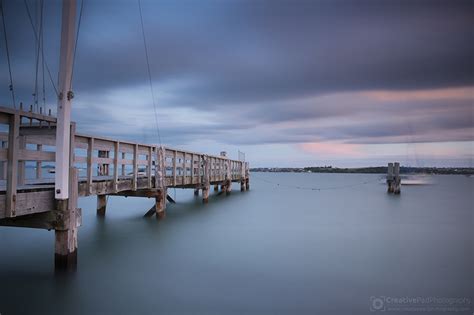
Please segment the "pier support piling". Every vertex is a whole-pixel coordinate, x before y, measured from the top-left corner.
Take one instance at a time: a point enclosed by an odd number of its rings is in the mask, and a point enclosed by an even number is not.
[[[225,187],[226,195],[230,195],[230,194],[232,190],[232,182],[231,180],[227,180],[226,183]]]
[[[155,203],[156,213],[157,219],[164,219],[166,216],[166,204],[167,194],[167,190],[165,187],[164,189],[158,190],[156,195],[155,198]]]
[[[217,184],[214,185],[214,190],[215,192],[219,191],[219,185]]]
[[[107,200],[107,196],[105,195],[98,195],[97,198],[97,216],[105,216],[106,212]]]
[[[195,188],[194,191],[194,196],[199,196],[199,188]]]
[[[387,174],[387,192],[390,193],[396,194],[400,194],[401,190],[400,164],[397,162],[393,163],[388,163]]]
[[[208,203],[209,195],[210,186],[208,185],[207,185],[202,188],[203,203]]]
[[[77,206],[78,193],[77,184],[78,177],[76,168],[71,168],[70,175],[71,181],[69,185],[69,199],[57,200],[56,205],[58,213],[58,226],[55,230],[55,271],[75,271],[77,267],[77,232],[78,228],[81,224],[81,210]]]

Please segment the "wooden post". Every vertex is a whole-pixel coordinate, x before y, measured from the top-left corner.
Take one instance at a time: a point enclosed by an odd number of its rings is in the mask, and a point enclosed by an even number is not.
[[[93,164],[94,158],[93,160],[94,149],[93,151],[94,145],[94,138],[89,138],[88,142],[87,157],[87,193],[88,195],[92,194],[92,190],[93,172]]]
[[[166,155],[165,148],[161,147],[155,149],[156,153],[155,177],[155,186],[157,189],[161,189],[166,187]]]
[[[106,195],[97,195],[97,216],[105,216],[106,213],[107,197]]]
[[[389,193],[393,193],[393,178],[394,180],[393,173],[393,163],[388,163],[387,172],[387,176],[386,180],[387,184],[387,192]]]
[[[2,169],[0,175],[2,180],[6,180],[7,178],[7,172],[8,166],[7,161],[2,161],[4,162],[1,162]],[[6,141],[1,141],[1,148],[4,149],[6,148]]]
[[[137,190],[138,180],[138,144],[136,144],[134,145],[133,158],[133,189],[131,190],[135,191]]]
[[[57,108],[56,142],[55,177],[55,195],[56,199],[64,200],[68,198],[69,194],[68,190],[69,184],[69,169],[70,137],[71,109],[73,94],[71,90],[72,68],[74,51],[76,18],[76,0],[62,0],[62,18],[61,41],[59,75],[59,84],[58,88],[59,92]]]
[[[227,180],[227,182],[225,186],[226,191],[226,195],[230,195],[230,194],[232,190],[232,182],[231,180]]]
[[[214,190],[216,193],[219,189],[219,188],[218,184],[215,184],[214,186]]]
[[[157,193],[155,197],[155,201],[156,213],[157,219],[162,219],[166,217],[166,201],[167,191],[166,187],[163,188],[157,191]]]
[[[122,164],[121,167],[121,175],[123,176],[127,175],[125,173],[125,164]],[[122,152],[122,160],[125,160],[126,154],[125,152]]]
[[[173,166],[173,186],[176,186],[176,179],[177,173],[176,175],[177,171],[176,167],[177,165],[177,151],[175,150],[174,149]]]
[[[210,182],[213,181],[214,177],[214,159],[211,157],[208,158],[209,168],[209,180]]]
[[[57,209],[61,219],[61,228],[55,229],[55,271],[75,271],[77,266],[77,230],[81,223],[81,218],[80,209],[77,208],[78,190],[78,180],[77,169],[70,167],[70,184],[68,188],[69,192],[69,198],[66,200],[57,200]]]
[[[19,160],[18,163],[18,185],[24,185],[25,183],[25,171],[26,161],[22,160]],[[26,150],[26,140],[25,136],[19,136],[19,150]]]
[[[240,170],[240,177],[241,191],[245,191],[246,189],[245,171],[245,162],[241,161],[239,164]],[[239,154],[240,156],[240,152],[239,150]]]
[[[108,176],[109,174],[109,164],[105,163],[99,163],[98,166],[98,176]],[[99,150],[98,153],[98,158],[109,158],[109,151],[103,150]]]
[[[114,168],[113,179],[114,191],[117,192],[118,192],[118,187],[119,169],[118,170],[119,166],[120,143],[117,141],[114,146]]]
[[[231,193],[232,189],[232,161],[228,160],[227,161],[227,169],[225,185],[225,189],[226,195],[229,195]]]
[[[401,179],[400,174],[400,166],[399,162],[395,162],[394,165],[394,184],[393,193],[396,194],[400,194]]]
[[[210,173],[209,167],[210,167],[209,163],[209,159],[207,156],[203,156],[203,165],[204,177],[202,189],[203,203],[208,203],[209,194],[210,184],[210,176],[209,171]]]
[[[210,186],[207,184],[202,187],[202,191],[203,203],[208,203],[209,193]]]
[[[245,174],[246,190],[248,191],[250,189],[249,178],[250,178],[249,173],[249,165],[247,161],[245,164]]]
[[[194,196],[199,196],[199,188],[195,188],[194,191]]]
[[[387,174],[387,192],[389,193],[400,194],[401,179],[400,174],[400,166],[399,162],[394,162],[396,163],[388,163]]]
[[[7,178],[6,201],[5,217],[16,217],[16,203],[17,191],[18,169],[18,157],[19,135],[20,118],[18,114],[13,114],[15,115],[10,116],[9,127],[8,141],[7,164]]]
[[[183,167],[182,172],[183,179],[182,180],[182,185],[186,185],[186,154],[187,153],[183,152],[183,156],[182,167]]]
[[[194,154],[191,154],[191,167],[190,171],[191,175],[191,179],[190,184],[193,184],[194,182]]]
[[[148,162],[146,175],[147,173],[148,188],[152,188],[152,162],[153,160],[152,155],[153,151],[152,153],[153,148],[150,146],[148,149],[148,156],[147,154],[148,159],[147,162]]]
[[[42,177],[42,163],[41,161],[37,161],[36,164],[36,179],[41,179]],[[42,146],[41,144],[37,144],[36,149],[37,147],[37,151],[42,151]]]

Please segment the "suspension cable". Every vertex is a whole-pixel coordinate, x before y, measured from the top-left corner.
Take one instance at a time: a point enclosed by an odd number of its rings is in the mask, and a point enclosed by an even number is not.
[[[33,92],[34,100],[34,104],[36,108],[36,111],[39,111],[39,106],[38,101],[39,99],[38,84],[39,64],[41,47],[41,36],[43,29],[43,9],[44,1],[42,0],[36,5],[39,5],[39,12],[40,10],[39,18],[36,15],[36,20],[38,24],[38,20],[39,20],[38,33],[37,38],[39,38],[40,39],[36,41],[36,56],[35,75],[34,94]],[[36,13],[37,14],[38,14],[38,8]]]
[[[2,18],[3,28],[6,52],[9,74],[10,83],[9,88],[11,92],[12,96],[13,105],[16,110],[15,92],[14,94],[14,92],[12,74],[10,57],[9,53],[9,49],[7,35],[6,24],[5,20],[4,11],[3,1],[1,0],[0,1],[0,10]]]
[[[47,112],[46,101],[45,81],[45,68],[44,49],[44,27],[42,27],[40,36],[41,48],[42,69],[42,96],[43,106],[45,110],[45,114]],[[42,22],[44,19],[43,15],[44,13],[44,6],[43,4],[41,11]]]
[[[28,4],[26,0],[24,0],[24,2],[27,13],[33,32],[35,36],[35,40],[38,41],[39,39],[37,35],[36,29],[34,25],[33,21],[29,8]],[[55,84],[48,65],[45,59],[45,66],[50,80],[55,92],[56,96],[59,97],[59,94]]]
[[[84,5],[85,0],[82,0],[81,3],[79,14],[77,31],[76,32],[75,42],[73,54],[72,68],[71,72],[70,85],[69,90],[72,90],[72,84],[74,76],[73,77],[75,66],[76,54],[77,52],[78,42],[80,31],[82,18]]]
[[[153,106],[154,110],[155,122],[156,130],[160,146],[162,145],[161,140],[160,132],[158,122],[157,112],[154,92],[152,79],[149,60],[147,43],[145,34],[144,25],[141,6],[141,2],[142,1],[138,0],[138,5],[141,24],[142,33],[144,46],[146,60],[147,66],[148,76]]]

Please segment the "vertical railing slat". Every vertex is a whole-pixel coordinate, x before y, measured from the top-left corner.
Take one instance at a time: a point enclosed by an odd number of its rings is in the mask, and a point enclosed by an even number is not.
[[[17,191],[18,169],[18,157],[19,137],[20,117],[18,114],[10,115],[9,127],[8,144],[8,150],[7,157],[8,155],[7,178],[6,205],[6,209],[5,213],[6,217],[12,217],[16,216],[16,203]]]
[[[92,168],[93,163],[94,143],[94,138],[90,137],[88,141],[87,158],[87,190],[88,194],[92,194],[92,190],[93,172],[93,166]]]
[[[183,159],[182,163],[183,167],[182,174],[183,175],[182,184],[185,185],[186,183],[186,154],[187,153],[183,152]]]
[[[113,176],[114,191],[117,192],[118,190],[118,182],[119,166],[120,142],[118,141],[114,143],[114,171]]]
[[[22,160],[19,160],[18,163],[18,185],[20,186],[25,184],[25,171],[26,161]],[[26,140],[25,136],[19,136],[19,150],[25,150],[26,148]],[[20,125],[21,123],[21,118],[20,120]]]
[[[135,191],[137,190],[138,182],[138,144],[136,144],[134,145],[133,158],[133,190]]]
[[[121,175],[124,176],[125,176],[125,164],[121,164]],[[125,160],[126,156],[126,153],[124,152],[122,152],[122,160]]]
[[[152,146],[148,147],[148,166],[147,170],[148,186],[150,188],[152,188],[152,153]]]
[[[189,183],[193,184],[194,182],[194,155],[192,152],[191,157],[191,182]]]
[[[2,173],[0,175],[2,180],[6,180],[7,178],[7,172],[8,166],[7,161],[3,161],[2,163],[1,161],[2,167]],[[1,141],[1,147],[2,149],[6,148],[6,141]]]
[[[176,186],[176,179],[177,173],[176,175],[177,169],[176,170],[177,163],[177,151],[175,150],[174,149],[173,166],[173,186]]]
[[[41,161],[37,161],[36,164],[36,179],[41,179],[42,177],[42,163]],[[36,148],[38,152],[39,151],[42,151],[42,144],[37,144]]]

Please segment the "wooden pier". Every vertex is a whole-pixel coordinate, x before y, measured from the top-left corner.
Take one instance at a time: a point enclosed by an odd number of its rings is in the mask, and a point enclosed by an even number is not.
[[[57,136],[58,120],[54,117],[28,111],[0,107],[0,124],[6,132],[0,133],[0,226],[26,227],[55,230],[55,265],[57,269],[75,270],[77,256],[77,230],[81,223],[81,210],[77,206],[78,197],[97,195],[97,215],[106,215],[107,195],[155,198],[155,205],[147,215],[156,214],[158,219],[166,216],[167,189],[172,187],[193,189],[196,195],[201,189],[203,202],[207,203],[211,185],[216,190],[220,187],[227,195],[232,189],[232,182],[240,182],[242,192],[249,189],[249,164],[243,161],[230,159],[223,153],[217,156],[155,145],[138,143],[76,133],[76,123],[69,122],[69,154],[65,154],[68,170],[68,194],[66,198],[57,198],[61,192],[51,172],[57,164],[58,141]]]

